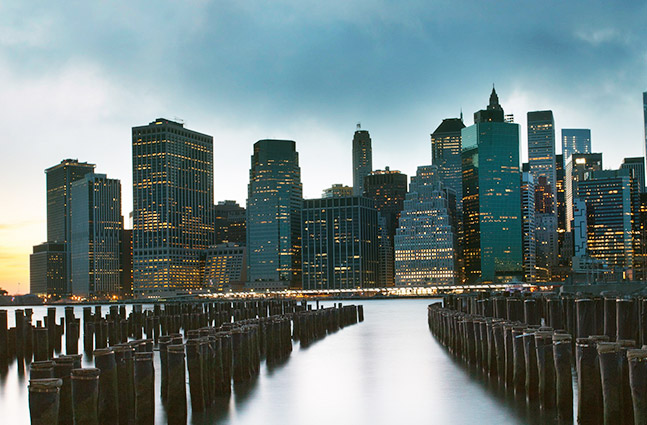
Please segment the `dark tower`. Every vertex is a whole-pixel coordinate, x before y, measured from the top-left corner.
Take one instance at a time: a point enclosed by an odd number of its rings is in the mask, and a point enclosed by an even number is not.
[[[353,196],[362,196],[364,192],[364,180],[372,171],[372,154],[371,139],[368,131],[364,130],[361,130],[361,125],[358,123],[356,132],[354,133],[353,142]]]

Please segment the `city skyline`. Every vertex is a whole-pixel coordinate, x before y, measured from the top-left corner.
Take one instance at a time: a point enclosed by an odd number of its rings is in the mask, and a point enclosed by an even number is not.
[[[44,169],[68,157],[97,164],[96,171],[120,180],[124,189],[122,207],[125,218],[132,208],[130,128],[158,117],[187,119],[187,127],[214,136],[214,200],[231,199],[245,205],[249,152],[255,140],[284,137],[298,142],[305,198],[318,198],[322,190],[336,183],[351,184],[352,129],[359,120],[372,136],[374,169],[393,168],[413,176],[417,166],[430,163],[429,136],[444,118],[457,116],[461,108],[468,116],[482,105],[483,92],[494,82],[503,103],[523,130],[527,111],[550,109],[554,113],[556,135],[563,128],[591,128],[593,152],[604,152],[605,168],[618,168],[624,158],[644,155],[642,95],[646,88],[645,73],[643,5],[619,9],[611,5],[531,5],[515,17],[505,3],[466,16],[462,7],[411,2],[397,7],[379,3],[359,3],[347,6],[284,2],[264,8],[232,5],[222,8],[208,2],[182,7],[161,3],[155,8],[127,3],[127,13],[101,9],[101,5],[62,6],[44,5],[35,13],[24,3],[2,7],[0,47],[2,111],[7,130],[3,145],[3,181],[2,196],[9,207],[0,211],[0,286],[12,292],[28,292],[29,258],[33,245],[45,242]],[[164,17],[169,26],[144,35],[140,25],[152,25]],[[525,131],[521,132],[521,162],[528,157]],[[474,35],[485,37],[487,46],[471,46]],[[431,67],[449,54],[450,67]],[[257,30],[248,35],[243,29],[252,26]],[[544,24],[560,17],[550,28]],[[473,63],[484,65],[475,71]]]

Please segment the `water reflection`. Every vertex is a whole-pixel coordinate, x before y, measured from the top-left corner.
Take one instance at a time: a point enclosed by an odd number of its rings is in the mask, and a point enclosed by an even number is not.
[[[325,424],[409,424],[426,423],[449,424],[558,424],[553,411],[543,411],[536,402],[527,403],[524,396],[515,398],[513,393],[478,369],[468,367],[447,352],[429,332],[426,319],[428,299],[364,301],[365,322],[344,328],[303,348],[296,342],[291,355],[279,363],[268,365],[263,361],[259,375],[249,382],[234,385],[231,396],[216,398],[214,404],[204,412],[193,414],[190,410],[190,393],[187,384],[187,401],[189,408],[189,423],[194,424]],[[9,364],[0,365],[0,409],[3,413],[3,423],[29,424],[27,385],[29,369],[23,360],[15,360]],[[155,354],[156,423],[166,423],[166,412],[160,396],[161,379],[159,357]],[[35,307],[33,316],[35,320],[42,320],[47,308]],[[93,364],[87,352],[82,361],[86,367]],[[82,308],[75,308],[75,316],[82,317]],[[58,307],[57,318],[63,316],[63,307]],[[332,306],[333,302],[321,302],[324,307]],[[153,308],[145,305],[144,310]]]

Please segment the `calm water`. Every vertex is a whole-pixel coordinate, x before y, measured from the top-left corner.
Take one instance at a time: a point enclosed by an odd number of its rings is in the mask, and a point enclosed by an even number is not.
[[[365,321],[343,329],[303,349],[296,342],[291,355],[285,363],[269,370],[263,363],[260,374],[254,381],[242,387],[235,387],[230,399],[222,401],[203,417],[190,416],[189,423],[268,424],[452,424],[507,424],[552,423],[550,415],[542,416],[537,408],[510,399],[503,390],[489,383],[476,372],[468,370],[454,360],[428,331],[426,309],[431,299],[416,300],[376,300],[356,302],[364,305]],[[21,372],[15,361],[2,375],[0,383],[0,411],[3,417],[0,423],[29,424],[28,401],[28,366]],[[157,423],[166,423],[163,405],[157,404]],[[34,308],[34,322],[45,314],[46,308]],[[156,354],[156,390],[159,394],[159,358]],[[78,308],[74,313],[80,318],[82,309]],[[12,326],[13,314],[10,310],[9,315]]]

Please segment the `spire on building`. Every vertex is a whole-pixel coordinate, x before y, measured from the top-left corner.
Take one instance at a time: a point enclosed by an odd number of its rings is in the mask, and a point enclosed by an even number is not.
[[[489,110],[502,110],[502,109],[499,103],[499,99],[494,87],[493,83],[493,87],[489,100],[489,104],[487,108]]]

